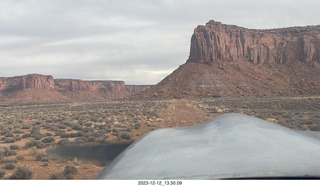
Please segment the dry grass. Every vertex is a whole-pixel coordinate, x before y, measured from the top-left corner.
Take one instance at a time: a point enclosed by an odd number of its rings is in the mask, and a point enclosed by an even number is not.
[[[62,178],[85,179],[93,179],[106,166],[106,162],[79,160],[57,157],[53,158],[46,155],[46,150],[60,145],[89,145],[98,144],[102,145],[132,142],[147,132],[158,128],[195,125],[224,113],[235,112],[242,113],[257,117],[295,129],[320,131],[320,97],[283,97],[261,98],[248,97],[246,98],[208,98],[173,100],[132,100],[105,102],[46,104],[4,105],[0,105],[0,167],[2,179],[9,179],[17,168],[27,166],[33,171],[32,179],[41,179],[60,178],[64,169],[67,165],[73,166],[78,170],[71,176]],[[10,164],[16,166],[13,170],[4,168]]]

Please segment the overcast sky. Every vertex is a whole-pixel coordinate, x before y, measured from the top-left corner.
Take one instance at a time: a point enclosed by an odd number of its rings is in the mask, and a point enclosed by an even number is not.
[[[320,25],[320,0],[314,0],[182,0],[0,0],[0,77],[8,77],[35,73],[51,75],[55,78],[67,78],[93,80],[123,80],[128,84],[156,84],[180,65],[186,62],[189,55],[190,41],[194,28],[198,25],[203,25],[210,20],[215,20],[227,24],[231,24],[249,28],[274,28],[295,26]]]

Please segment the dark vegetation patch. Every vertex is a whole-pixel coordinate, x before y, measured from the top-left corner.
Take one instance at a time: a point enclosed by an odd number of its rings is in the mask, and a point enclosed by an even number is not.
[[[316,97],[274,97],[268,98],[264,97],[260,98],[252,97],[245,97],[241,98],[226,98],[196,99],[190,99],[189,102],[195,105],[199,108],[206,111],[207,115],[228,113],[232,112],[241,113],[256,117],[276,123],[280,125],[288,127],[297,130],[307,130],[320,131],[320,98]]]
[[[111,161],[125,149],[131,144],[129,143],[125,144],[120,144],[100,145],[91,145],[87,146],[79,145],[69,145],[58,147],[52,149],[48,149],[47,152],[48,155],[56,155],[66,157],[84,159],[89,159],[103,161],[107,160]]]
[[[33,172],[31,168],[25,166],[23,167],[18,167],[15,171],[11,176],[10,179],[20,179],[18,180],[25,179],[31,179],[33,175]]]
[[[76,167],[72,165],[67,165],[63,171],[64,172],[55,173],[51,175],[51,179],[56,179],[60,180],[65,179],[73,179],[75,174],[79,173],[78,172],[78,171],[77,167]]]

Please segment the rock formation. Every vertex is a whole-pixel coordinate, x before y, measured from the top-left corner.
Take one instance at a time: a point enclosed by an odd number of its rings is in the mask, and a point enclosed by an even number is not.
[[[127,85],[122,81],[86,81],[74,79],[54,79],[51,75],[29,74],[29,75],[10,77],[0,77],[0,102],[7,103],[19,103],[42,102],[54,102],[77,101],[90,101],[109,100],[120,99],[132,95],[149,88],[149,86]]]
[[[191,47],[188,62],[213,62],[217,60],[232,61],[236,61],[240,59],[245,59],[253,63],[275,63],[288,64],[296,61],[307,62],[320,61],[320,26],[297,27],[281,29],[261,30],[248,29],[235,26],[221,24],[220,22],[210,21],[204,26],[199,26],[196,28],[191,40]]]
[[[244,28],[232,25],[227,25],[214,21],[210,21],[204,26],[199,26],[195,29],[191,39],[190,55],[186,63],[182,65],[176,70],[155,86],[145,92],[133,97],[180,97],[237,96],[263,96],[286,95],[309,95],[320,94],[320,26],[295,27],[289,28],[261,30]]]
[[[30,88],[42,89],[53,90],[55,86],[55,84],[54,80],[52,76],[47,76],[36,74],[32,74],[34,75],[19,76],[6,78],[4,77],[0,77],[0,90],[11,91],[24,90]]]

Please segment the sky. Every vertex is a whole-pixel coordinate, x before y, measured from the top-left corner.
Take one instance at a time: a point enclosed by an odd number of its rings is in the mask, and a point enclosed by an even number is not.
[[[320,0],[196,0],[0,0],[0,77],[10,77],[35,73],[47,75],[51,75],[55,78],[67,78],[89,80],[123,80],[126,84],[147,85],[156,84],[181,65],[185,63],[189,56],[190,42],[194,29],[199,25],[204,25],[210,20],[220,21],[225,24],[237,25],[242,27],[259,29],[278,28],[296,26],[320,25]]]

